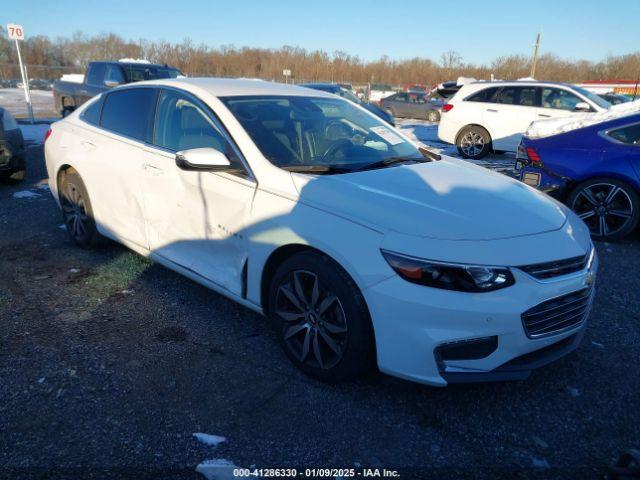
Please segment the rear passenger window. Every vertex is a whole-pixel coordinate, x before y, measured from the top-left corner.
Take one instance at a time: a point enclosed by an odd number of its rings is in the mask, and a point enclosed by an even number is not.
[[[629,126],[623,127],[609,132],[608,135],[615,140],[619,142],[631,145],[640,145],[640,124],[635,124]]]
[[[95,125],[99,125],[102,108],[104,101],[104,96],[100,96],[94,101],[81,113],[80,118],[90,124]]]
[[[491,87],[493,88],[488,88],[474,94],[466,99],[466,101],[481,102],[491,103],[498,89],[497,87]]]
[[[151,142],[152,130],[157,90],[149,88],[138,88],[115,91],[106,95],[102,112],[101,125],[104,128],[140,141]]]
[[[517,104],[517,87],[503,87],[498,93],[495,99],[495,103],[512,105]]]
[[[536,87],[521,87],[517,90],[519,90],[518,104],[522,106],[536,106],[536,98],[535,100],[536,92]]]

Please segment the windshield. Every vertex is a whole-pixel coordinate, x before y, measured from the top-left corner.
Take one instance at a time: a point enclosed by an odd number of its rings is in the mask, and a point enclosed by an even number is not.
[[[359,105],[363,104],[364,102],[359,98],[351,91],[344,88],[339,88],[341,89],[337,92],[336,93],[337,95]]]
[[[239,96],[235,97],[222,97],[221,99],[241,124],[267,159],[277,166],[287,168],[300,166],[331,167],[351,171],[389,159],[425,160],[414,144],[405,140],[385,123],[349,102],[338,98],[307,97],[301,96]]]
[[[581,87],[573,86],[573,89],[589,99],[596,104],[602,108],[608,109],[612,106],[609,102],[597,95]]]

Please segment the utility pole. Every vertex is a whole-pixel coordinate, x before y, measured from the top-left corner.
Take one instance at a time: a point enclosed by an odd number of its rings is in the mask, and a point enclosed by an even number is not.
[[[535,79],[536,77],[535,76],[538,59],[538,54],[540,42],[541,35],[539,32],[537,35],[536,42],[534,46],[534,50],[533,61],[531,70],[530,75],[530,77]]]

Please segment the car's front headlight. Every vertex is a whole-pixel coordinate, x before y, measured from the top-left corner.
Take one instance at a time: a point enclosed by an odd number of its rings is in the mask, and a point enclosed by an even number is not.
[[[509,268],[447,263],[409,257],[382,249],[382,254],[391,267],[404,279],[410,282],[436,288],[468,292],[486,292],[508,287],[516,282]]]

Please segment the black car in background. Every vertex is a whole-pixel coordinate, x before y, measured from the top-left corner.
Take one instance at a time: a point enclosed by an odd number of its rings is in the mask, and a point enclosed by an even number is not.
[[[25,152],[23,135],[16,121],[13,117],[10,112],[0,107],[0,181],[12,183],[22,181],[25,176]]]
[[[341,85],[330,83],[307,83],[305,84],[300,84],[300,86],[316,90],[323,91],[334,94],[363,107],[364,108],[393,126],[395,126],[394,118],[385,111],[372,104],[365,102],[359,98],[350,90],[345,89]]]

